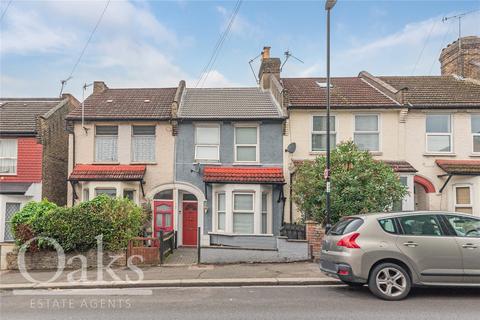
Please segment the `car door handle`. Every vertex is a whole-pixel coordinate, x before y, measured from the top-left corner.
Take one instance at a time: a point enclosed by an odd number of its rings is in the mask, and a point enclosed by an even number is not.
[[[462,245],[463,248],[468,249],[476,249],[477,247],[476,245],[469,243]]]
[[[404,246],[411,247],[417,247],[418,245],[418,244],[411,241],[403,243]]]

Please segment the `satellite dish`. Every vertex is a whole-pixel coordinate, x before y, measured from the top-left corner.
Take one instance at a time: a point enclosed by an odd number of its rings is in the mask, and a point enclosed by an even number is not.
[[[289,153],[294,153],[296,150],[296,143],[292,142],[294,143],[291,143],[288,145],[286,150],[284,151],[287,151]]]

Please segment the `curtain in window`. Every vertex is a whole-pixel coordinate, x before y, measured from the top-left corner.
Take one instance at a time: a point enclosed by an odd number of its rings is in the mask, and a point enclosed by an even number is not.
[[[116,162],[118,158],[117,157],[117,136],[95,136],[95,161],[100,162]]]
[[[0,173],[15,173],[17,164],[17,139],[4,139],[0,141]]]
[[[132,139],[133,146],[132,150],[133,154],[133,162],[155,162],[155,136],[133,136]]]

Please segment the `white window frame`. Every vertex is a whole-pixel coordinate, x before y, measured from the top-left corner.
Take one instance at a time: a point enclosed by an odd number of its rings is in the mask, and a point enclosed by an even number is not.
[[[215,193],[215,227],[214,229],[220,232],[225,232],[227,228],[227,201],[226,192],[221,191],[223,192],[219,192]],[[222,229],[219,228],[219,213],[223,213],[225,215],[224,222],[224,228]],[[219,204],[218,206],[219,196],[223,194],[225,203],[224,204],[224,210],[219,210]]]
[[[474,148],[474,139],[475,137],[479,137],[480,139],[480,133],[474,133],[473,130],[473,116],[480,117],[480,114],[471,114],[470,124],[471,126],[471,130],[470,130],[472,137],[471,139],[472,143],[472,153],[476,155],[480,155],[480,151],[475,151]]]
[[[194,159],[198,161],[219,161],[220,159],[220,147],[221,135],[220,124],[195,124],[194,127],[195,144],[194,153]],[[198,139],[197,134],[197,128],[216,128],[218,132],[218,144],[199,144],[197,143]],[[202,158],[198,157],[198,147],[216,147],[217,151],[217,153],[216,158]]]
[[[236,234],[234,230],[234,217],[236,213],[251,214],[253,218],[253,232],[248,234],[255,234],[255,226],[256,200],[256,195],[255,191],[233,191],[232,194],[231,201],[232,201],[231,205],[232,211],[232,231],[235,235]],[[252,209],[250,210],[243,209],[241,210],[235,210],[235,196],[238,195],[251,195],[252,197]]]
[[[0,139],[0,141],[3,140],[7,140],[11,141],[14,140],[16,146],[15,157],[1,157],[0,159],[13,160],[15,160],[15,168],[14,172],[0,172],[1,177],[2,176],[13,175],[17,175],[18,169],[18,139]]]
[[[83,187],[82,190],[82,201],[89,201],[90,199],[90,189],[87,187]]]
[[[457,212],[457,208],[469,208],[472,210],[472,214],[474,213],[473,194],[473,186],[469,184],[455,184],[453,187],[453,196],[454,200],[453,203],[454,207],[453,208],[455,212]],[[469,189],[470,197],[470,203],[468,204],[458,204],[457,201],[457,188],[467,188]]]
[[[156,161],[156,142],[157,130],[156,125],[151,124],[153,125],[132,125],[131,128],[131,162],[134,163],[155,163]],[[134,137],[152,137],[152,135],[135,135],[134,132],[133,128],[136,127],[143,127],[141,126],[150,127],[154,127],[153,142],[153,147],[152,145],[153,151],[153,159],[151,160],[145,160],[135,161],[134,158],[134,149],[135,151],[134,145],[135,141]]]
[[[382,152],[381,126],[381,114],[377,113],[356,113],[354,114],[353,115],[353,140],[356,145],[355,139],[355,135],[358,134],[377,134],[378,136],[378,150],[364,150],[366,151],[374,153]],[[376,116],[377,118],[377,131],[357,131],[356,126],[356,117],[359,116]]]
[[[94,145],[94,162],[97,163],[118,163],[119,155],[119,148],[118,144],[119,140],[120,126],[116,125],[102,125],[98,124],[100,125],[95,125],[94,130],[95,130]],[[108,127],[106,126],[113,127],[117,127],[117,135],[98,135],[98,137],[116,137],[117,141],[116,160],[106,160],[108,161],[102,160],[97,160],[97,141],[96,143],[97,137],[97,127]]]
[[[313,136],[314,134],[319,135],[327,135],[326,129],[325,131],[315,131],[314,128],[314,118],[317,117],[325,117],[328,115],[324,114],[312,114],[311,118],[310,143],[310,152],[313,153],[322,153],[326,152],[326,148],[325,150],[313,150]],[[337,131],[338,125],[337,118],[336,114],[330,114],[330,117],[334,117],[335,129],[333,132],[331,129],[330,135],[335,135],[335,138],[334,145],[330,147],[332,147],[332,149],[336,147],[337,141]]]
[[[452,154],[454,149],[453,142],[453,118],[451,113],[427,113],[425,117],[425,141],[426,153],[429,154]],[[431,133],[427,132],[427,120],[428,116],[434,116],[436,115],[449,116],[450,126],[450,132],[448,133]],[[441,152],[443,151],[433,151],[429,150],[428,140],[429,136],[449,136],[450,147],[450,151]]]
[[[235,124],[234,127],[234,162],[237,163],[259,163],[260,145],[259,140],[260,142],[260,135],[259,124]],[[237,144],[236,139],[237,141],[237,137],[236,133],[237,128],[256,128],[257,132],[257,139],[256,144]],[[256,159],[253,161],[241,161],[237,160],[237,148],[239,147],[255,147],[256,149]]]

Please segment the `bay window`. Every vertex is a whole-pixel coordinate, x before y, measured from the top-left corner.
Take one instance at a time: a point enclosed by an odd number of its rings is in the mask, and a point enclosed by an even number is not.
[[[118,162],[118,126],[95,126],[95,162]]]
[[[327,116],[313,116],[312,119],[311,147],[311,151],[315,152],[318,151],[326,151],[327,137]],[[333,149],[336,144],[336,135],[335,116],[330,116],[330,144]]]
[[[235,162],[258,162],[258,126],[236,126],[235,129]]]
[[[155,162],[155,126],[132,126],[132,162]]]
[[[202,160],[219,161],[220,130],[219,125],[199,125],[195,127],[195,160]]]
[[[455,212],[460,212],[472,214],[473,212],[473,205],[472,200],[471,187],[467,185],[462,185],[464,186],[459,185],[461,186],[454,186],[455,208]]]
[[[233,193],[233,232],[241,234],[250,234],[254,233],[254,193]]]
[[[17,139],[0,139],[0,175],[5,174],[16,174],[17,170]]]
[[[262,192],[262,197],[261,216],[262,223],[261,228],[261,232],[262,234],[266,234],[268,230],[268,193],[266,192]]]
[[[354,142],[360,150],[369,151],[380,151],[380,147],[379,116],[377,115],[368,114],[366,115],[355,115],[355,123]]]
[[[98,196],[104,194],[112,198],[117,196],[117,192],[115,188],[96,188],[95,191],[95,195]]]
[[[452,145],[451,114],[428,114],[426,117],[426,138],[427,152],[434,153],[448,153],[452,152]]]
[[[473,144],[473,152],[476,153],[480,153],[480,114],[476,114],[471,116],[471,129]]]

